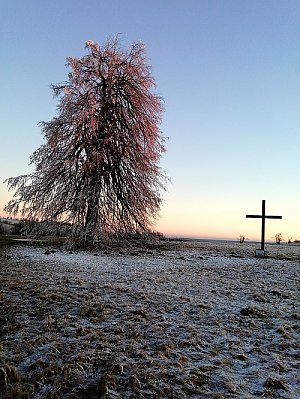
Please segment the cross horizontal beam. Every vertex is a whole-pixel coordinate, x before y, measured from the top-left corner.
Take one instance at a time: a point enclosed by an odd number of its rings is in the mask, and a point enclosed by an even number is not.
[[[277,219],[282,219],[282,216],[262,215],[246,215],[246,218],[262,218]]]

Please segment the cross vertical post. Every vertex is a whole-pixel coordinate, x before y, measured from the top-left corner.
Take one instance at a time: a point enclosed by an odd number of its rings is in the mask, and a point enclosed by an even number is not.
[[[261,250],[264,251],[265,243],[265,200],[262,200],[262,217],[261,234]]]
[[[258,218],[262,219],[261,230],[261,250],[262,254],[264,254],[265,244],[265,220],[266,218],[273,219],[282,219],[282,216],[276,216],[266,215],[265,210],[265,200],[262,200],[262,211],[261,215],[246,215],[246,218]]]

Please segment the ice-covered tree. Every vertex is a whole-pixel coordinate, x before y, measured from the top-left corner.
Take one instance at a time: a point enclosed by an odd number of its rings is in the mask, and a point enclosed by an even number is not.
[[[87,54],[80,58],[67,58],[67,64],[70,69],[67,82],[51,86],[54,94],[58,99],[57,114],[51,121],[40,123],[45,140],[44,144],[31,155],[30,163],[36,167],[33,173],[7,179],[8,187],[15,190],[14,198],[6,205],[5,211],[15,214],[20,212],[29,219],[33,219],[70,222],[73,226],[74,235],[83,235],[85,239],[96,239],[110,232],[132,233],[149,231],[162,203],[161,193],[164,188],[166,178],[159,166],[160,157],[165,150],[163,138],[159,129],[163,107],[162,98],[154,93],[155,83],[151,73],[151,67],[146,63],[145,48],[142,43],[135,43],[128,49],[121,48],[118,37],[107,42],[103,47],[91,41],[86,42]]]

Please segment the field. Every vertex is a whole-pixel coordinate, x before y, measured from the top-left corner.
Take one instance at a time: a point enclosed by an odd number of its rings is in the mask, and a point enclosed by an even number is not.
[[[300,246],[268,245],[268,258],[260,259],[253,256],[256,245],[250,244],[213,242],[201,243],[188,242],[163,244],[156,247],[109,250],[98,252],[70,252],[57,248],[18,244],[1,246],[0,251],[0,398],[209,398],[300,398],[300,380],[298,374],[300,362],[299,292]]]

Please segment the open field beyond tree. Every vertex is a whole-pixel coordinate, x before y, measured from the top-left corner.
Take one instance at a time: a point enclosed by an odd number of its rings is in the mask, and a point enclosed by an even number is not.
[[[268,245],[269,257],[261,260],[253,256],[256,246],[252,244],[224,243],[191,243],[163,245],[154,249],[138,248],[88,252],[70,252],[59,249],[15,244],[0,246],[0,398],[215,398],[300,398],[298,371],[300,363],[299,324],[299,294],[300,246]]]

